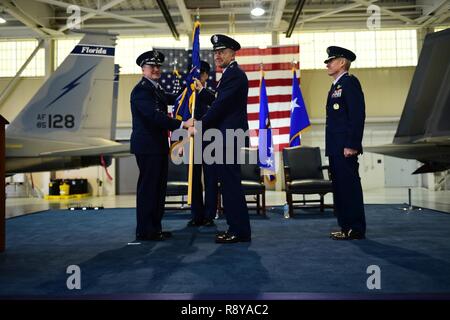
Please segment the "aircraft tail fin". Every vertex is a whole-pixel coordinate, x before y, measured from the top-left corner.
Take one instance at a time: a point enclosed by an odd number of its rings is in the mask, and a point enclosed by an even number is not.
[[[450,95],[450,48],[450,28],[442,31],[430,34],[426,36],[423,46],[408,94],[402,114],[393,143],[398,144],[408,143],[420,141],[424,141],[428,139],[450,135]]]
[[[80,41],[57,69],[46,81],[29,102],[7,128],[7,134],[11,136],[55,137],[74,136],[96,137],[108,139],[112,139],[112,124],[115,120],[117,104],[113,107],[114,60],[116,36],[105,34],[86,34]]]

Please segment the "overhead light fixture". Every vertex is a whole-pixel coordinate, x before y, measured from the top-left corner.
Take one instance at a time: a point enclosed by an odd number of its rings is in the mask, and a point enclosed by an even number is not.
[[[251,8],[251,15],[254,16],[258,17],[264,15],[265,11],[261,3],[261,1],[254,0],[252,3]]]
[[[1,15],[0,13],[0,24],[3,24],[7,22],[3,17],[2,13]]]

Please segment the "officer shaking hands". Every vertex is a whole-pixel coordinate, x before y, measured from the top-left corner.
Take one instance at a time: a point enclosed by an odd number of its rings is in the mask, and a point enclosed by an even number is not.
[[[239,43],[226,35],[216,34],[210,38],[213,46],[215,65],[223,69],[222,77],[217,85],[215,95],[204,89],[200,81],[196,81],[196,87],[199,91],[198,98],[211,106],[201,120],[204,129],[214,128],[219,130],[222,134],[224,143],[224,160],[214,165],[217,176],[221,186],[224,212],[228,226],[228,230],[216,234],[216,243],[226,243],[247,242],[251,241],[251,231],[248,210],[244,193],[241,183],[242,178],[239,164],[237,160],[240,151],[234,141],[226,141],[226,133],[228,129],[236,130],[240,129],[244,131],[248,130],[247,112],[248,80],[246,75],[235,60],[235,54],[241,47]],[[234,160],[231,164],[225,161],[227,153]],[[191,127],[189,132],[195,131]]]
[[[363,153],[362,144],[365,116],[365,104],[364,95],[359,80],[354,76],[348,74],[351,63],[357,56],[349,50],[336,46],[332,46],[327,49],[328,58],[324,62],[327,68],[327,72],[334,80],[327,98],[326,111],[326,155],[329,159],[330,170],[333,188],[333,196],[336,216],[341,230],[331,233],[330,237],[335,240],[365,239],[366,226],[362,188],[359,173],[358,155]]]
[[[161,76],[160,66],[164,61],[164,55],[160,52],[154,50],[145,52],[137,58],[136,63],[142,70],[143,77],[136,85],[131,93],[130,99],[132,118],[131,151],[135,156],[139,171],[137,186],[136,213],[137,217],[136,240],[141,241],[160,241],[172,237],[171,233],[167,231],[162,231],[161,221],[163,217],[167,184],[169,147],[168,140],[168,130],[172,131],[182,127],[187,128],[193,126],[193,120],[183,122],[168,116],[168,104],[173,104],[177,96],[165,93],[158,81]]]

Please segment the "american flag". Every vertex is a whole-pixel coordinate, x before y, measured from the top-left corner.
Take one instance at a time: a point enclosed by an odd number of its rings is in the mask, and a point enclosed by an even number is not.
[[[177,93],[186,83],[185,79],[191,68],[191,64],[192,50],[159,48],[154,48],[165,55],[165,61],[161,70],[161,77],[159,82],[166,92],[171,93]],[[200,50],[200,59],[206,61],[211,65],[211,69],[214,70],[214,60],[212,50]],[[215,79],[215,75],[211,71],[207,85],[209,89],[214,89],[216,84]],[[182,78],[177,78],[174,72],[175,68]]]
[[[251,130],[251,143],[253,147],[258,145],[259,111],[260,104],[259,97],[261,71],[261,63],[264,70],[267,92],[274,147],[275,151],[280,151],[289,145],[290,121],[290,114],[292,94],[292,73],[293,61],[298,69],[299,51],[299,45],[292,45],[290,46],[274,46],[263,49],[257,48],[243,48],[237,52],[236,59],[240,66],[246,73],[249,80],[249,89],[247,109],[249,126]]]

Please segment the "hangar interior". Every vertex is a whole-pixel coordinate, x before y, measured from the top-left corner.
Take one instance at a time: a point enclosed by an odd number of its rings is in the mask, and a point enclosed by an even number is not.
[[[0,62],[1,114],[9,121],[13,120],[44,82],[61,63],[81,38],[81,34],[71,32],[70,20],[79,16],[81,29],[106,31],[118,34],[115,61],[120,67],[119,88],[115,139],[123,141],[129,139],[131,128],[131,115],[129,103],[129,93],[141,76],[133,58],[152,47],[189,49],[192,38],[192,24],[198,14],[201,24],[200,47],[206,51],[211,47],[209,39],[213,33],[231,34],[246,47],[264,47],[278,45],[300,45],[299,59],[301,88],[312,126],[302,137],[302,145],[321,147],[324,164],[324,126],[326,94],[330,81],[324,70],[325,49],[330,45],[337,44],[356,50],[358,57],[351,70],[360,80],[364,89],[367,114],[363,145],[370,146],[391,143],[404,106],[424,37],[429,33],[445,29],[449,25],[448,1],[183,1],[55,1],[51,0],[19,1],[2,1],[2,15],[6,22],[1,25],[1,45],[2,58]],[[421,166],[417,161],[390,157],[368,152],[360,158],[360,173],[368,201],[408,202],[406,188],[412,188],[415,205],[421,205],[423,200],[431,206],[445,204],[449,186],[448,171],[415,175],[409,174]],[[113,160],[113,164],[108,169],[113,179],[108,179],[102,167],[39,173],[17,174],[7,179],[8,208],[19,206],[22,201],[40,204],[41,208],[59,203],[40,199],[47,193],[50,179],[87,178],[93,199],[88,200],[97,204],[115,202],[119,198],[125,198],[127,207],[134,199],[124,195],[133,193],[134,184],[118,177],[117,161]],[[284,204],[283,188],[284,184],[283,174],[278,173],[276,187],[268,186],[269,204]],[[249,11],[256,5],[260,5],[266,12],[261,16],[252,16]],[[369,26],[369,21],[379,14],[379,27]],[[127,170],[136,171],[133,161],[124,161]],[[277,163],[281,164],[280,153],[276,153]],[[372,3],[380,7],[369,7]],[[76,5],[77,11],[69,6]]]
[[[201,22],[200,47],[206,53],[211,51],[210,37],[217,33],[227,34],[240,42],[243,48],[266,48],[274,46],[299,46],[299,52],[292,62],[298,62],[301,89],[311,125],[302,135],[302,145],[320,147],[323,165],[328,163],[325,153],[325,109],[327,93],[332,82],[325,69],[326,48],[334,44],[354,50],[358,57],[349,70],[361,81],[366,103],[366,119],[363,140],[363,148],[392,143],[402,114],[426,35],[448,29],[450,25],[450,1],[445,0],[179,0],[0,0],[0,114],[11,123],[70,53],[83,36],[80,29],[117,34],[114,63],[120,65],[114,140],[128,143],[132,128],[130,105],[130,92],[141,77],[141,70],[135,63],[136,57],[143,52],[155,48],[186,50],[191,49],[193,23],[197,20]],[[18,173],[6,178],[6,219],[47,210],[65,209],[71,206],[103,206],[107,208],[134,208],[136,204],[137,167],[133,156],[114,158],[106,171],[101,165],[69,170]],[[423,165],[415,159],[403,159],[365,151],[359,160],[359,168],[366,204],[395,204],[408,212],[414,206],[450,213],[450,182],[448,169],[421,174],[411,174]],[[45,199],[49,194],[49,182],[53,179],[82,179],[88,180],[89,197],[74,199]],[[279,168],[275,183],[266,183],[266,206],[273,209],[283,207],[286,202],[281,152],[274,154]],[[259,5],[265,12],[260,16],[254,16],[249,12]],[[333,203],[332,194],[326,194],[324,203]],[[174,62],[168,59],[166,69],[171,70]],[[176,200],[181,197],[167,197]]]

